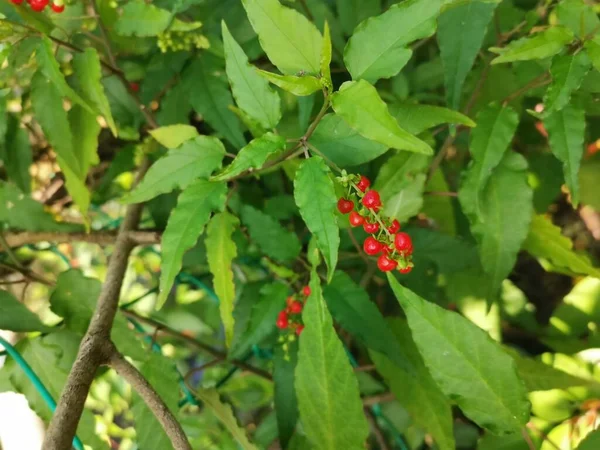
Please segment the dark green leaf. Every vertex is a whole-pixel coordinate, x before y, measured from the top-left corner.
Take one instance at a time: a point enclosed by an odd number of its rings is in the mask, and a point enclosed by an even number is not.
[[[593,450],[597,449],[600,445],[600,430],[594,430],[596,431],[591,431],[579,445],[576,450]]]
[[[346,35],[351,35],[356,26],[368,18],[380,14],[382,9],[381,0],[372,0],[368,1],[360,0],[336,0],[337,10],[341,27]]]
[[[273,374],[274,382],[274,398],[279,434],[279,439],[282,448],[286,448],[290,439],[294,433],[298,419],[298,406],[294,384],[295,379],[294,373],[297,363],[298,344],[294,342],[286,346],[276,346],[274,360],[274,370]]]
[[[582,0],[564,0],[559,2],[555,10],[559,23],[567,27],[578,37],[582,39],[588,37],[592,34],[597,32],[600,28],[600,21],[591,4],[588,4]]]
[[[24,128],[21,128],[19,121],[11,114],[7,115],[6,132],[4,139],[0,139],[0,156],[10,180],[13,181],[22,192],[29,194],[31,190],[31,179],[29,169],[32,162],[32,151],[28,135]]]
[[[573,55],[558,55],[553,58],[550,70],[552,77],[552,82],[548,89],[544,98],[544,115],[549,116],[552,112],[560,110],[568,104],[572,93],[578,89],[591,66],[590,60],[585,52],[580,52]]]
[[[475,123],[468,117],[458,112],[442,107],[437,106],[408,103],[390,104],[390,112],[404,129],[412,134],[417,135],[428,129],[444,123],[448,123],[464,125],[470,127],[474,127]]]
[[[172,16],[170,12],[140,0],[129,2],[125,5],[121,14],[115,24],[115,29],[117,33],[123,36],[138,36],[142,37],[151,36],[155,36],[166,30],[171,20]]]
[[[7,291],[0,290],[0,329],[19,332],[36,331],[48,331],[51,329],[43,324],[37,315],[32,312]]]

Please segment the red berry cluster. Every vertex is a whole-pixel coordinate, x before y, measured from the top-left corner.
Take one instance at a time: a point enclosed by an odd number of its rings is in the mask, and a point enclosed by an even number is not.
[[[42,12],[50,2],[49,0],[27,0],[27,2],[30,6],[33,11],[38,12]],[[57,13],[61,13],[64,11],[65,7],[63,0],[59,0],[52,2],[51,7],[52,10]],[[12,3],[18,5],[22,4],[24,0],[11,0]]]
[[[378,268],[384,273],[398,268],[399,272],[405,274],[411,272],[413,265],[412,261],[413,245],[410,236],[406,233],[400,231],[400,223],[395,219],[391,220],[379,214],[382,204],[379,193],[373,189],[369,189],[371,182],[366,176],[348,175],[344,174],[339,180],[348,190],[348,195],[344,198],[339,198],[337,206],[339,211],[344,214],[349,214],[349,221],[352,227],[362,226],[365,231],[371,235],[364,240],[363,249],[366,254],[373,256],[381,253],[377,262]]]
[[[279,313],[276,322],[276,326],[281,330],[289,329],[294,330],[298,336],[302,333],[304,326],[301,322],[301,317],[300,315],[304,306],[304,302],[297,299],[296,296],[289,296],[286,301],[287,307]],[[302,291],[304,297],[308,297],[311,292],[310,286],[305,286]]]

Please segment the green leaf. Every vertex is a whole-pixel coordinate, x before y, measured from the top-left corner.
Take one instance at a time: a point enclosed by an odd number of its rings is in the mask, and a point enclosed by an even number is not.
[[[185,188],[178,198],[177,205],[171,214],[162,238],[162,254],[160,284],[160,289],[157,301],[157,309],[162,307],[168,296],[176,276],[181,268],[184,253],[195,245],[209,219],[211,212],[216,211],[222,211],[225,205],[227,189],[226,183],[212,182],[200,179]]]
[[[122,200],[127,203],[140,203],[155,197],[161,194],[169,192],[178,187],[184,189],[198,178],[207,177],[216,169],[220,168],[225,154],[225,149],[223,145],[217,138],[210,136],[199,136],[194,139],[186,141],[180,147],[168,151],[166,155],[152,165],[138,186]]]
[[[278,433],[279,440],[282,448],[286,448],[294,432],[298,419],[298,404],[294,384],[295,378],[294,373],[297,365],[298,351],[298,346],[295,341],[286,346],[281,345],[275,346],[275,353],[273,361],[274,400],[276,413],[277,417]]]
[[[336,0],[336,7],[339,17],[340,24],[345,34],[351,35],[356,26],[368,18],[380,14],[382,9],[381,0],[373,0],[369,1],[359,0]]]
[[[566,28],[558,26],[552,26],[544,31],[537,33],[533,36],[522,38],[512,42],[505,47],[501,48],[491,48],[489,50],[501,55],[492,60],[492,64],[548,58],[557,54],[568,44],[572,42],[574,36],[572,32]]]
[[[576,450],[592,450],[597,449],[600,445],[600,430],[594,430],[587,435],[584,440],[582,440]]]
[[[390,112],[408,133],[417,135],[428,129],[444,123],[458,124],[470,127],[474,127],[475,123],[468,117],[456,111],[442,107],[437,106],[405,103],[393,104],[389,107]]]
[[[323,294],[328,307],[336,321],[355,338],[369,348],[383,354],[406,372],[415,375],[414,369],[408,360],[403,348],[398,343],[381,313],[375,304],[369,298],[367,292],[353,281],[345,272],[336,271],[331,283],[324,288]]]
[[[332,95],[332,105],[335,112],[346,120],[348,124],[366,138],[379,142],[393,148],[427,154],[433,154],[432,149],[424,142],[402,129],[389,111],[386,104],[379,96],[376,89],[366,81],[360,79],[359,81],[347,82],[342,85],[339,91]]]
[[[249,169],[257,169],[261,168],[268,158],[272,155],[284,149],[286,145],[286,140],[284,137],[268,132],[260,137],[253,140],[241,150],[232,162],[220,172],[212,177],[213,180],[228,180]]]
[[[321,151],[326,157],[339,166],[344,167],[360,165],[370,161],[385,153],[389,148],[384,145],[366,138],[362,136],[348,125],[340,116],[333,114],[326,114],[319,123],[309,142]]]
[[[480,50],[490,22],[494,14],[497,2],[468,1],[455,3],[443,10],[438,19],[438,27],[437,38],[444,67],[444,72],[447,104],[452,108],[459,109],[463,85],[468,74],[473,66],[476,56]]]
[[[591,5],[587,4],[582,0],[563,0],[556,6],[555,10],[559,23],[569,28],[578,38],[583,39],[596,32],[600,29],[600,20]]]
[[[577,338],[588,336],[590,324],[600,322],[600,281],[598,278],[586,277],[577,283],[573,289],[564,297],[562,302],[553,312],[546,330],[546,334],[551,337],[556,337],[569,336]]]
[[[6,170],[6,172],[11,181],[15,183],[22,192],[29,194],[31,190],[31,177],[29,171],[32,161],[32,152],[28,134],[25,129],[21,127],[18,119],[10,113],[7,117],[6,132],[4,139],[0,138],[0,157]]]
[[[536,215],[531,222],[529,232],[526,239],[523,244],[523,249],[535,257],[547,259],[556,267],[569,273],[589,275],[600,279],[600,269],[593,267],[588,257],[584,254],[578,253],[573,250],[573,245],[570,239],[562,235],[560,227],[554,225],[549,219],[542,215]]]
[[[398,400],[408,411],[415,423],[432,434],[440,450],[455,450],[451,404],[438,387],[427,369],[411,336],[410,331],[405,321],[399,318],[389,322],[393,331],[392,339],[395,345],[401,347],[403,353],[408,360],[414,375],[399,367],[388,357],[374,351],[369,352],[377,370],[383,377]]]
[[[47,332],[51,329],[43,324],[37,315],[32,312],[7,291],[0,290],[0,329],[18,332],[37,331]]]
[[[597,36],[592,39],[588,40],[584,43],[584,47],[590,59],[592,64],[597,71],[600,71],[600,36]]]
[[[544,116],[549,116],[552,112],[560,110],[568,104],[572,93],[578,89],[591,66],[590,60],[585,52],[580,52],[573,55],[558,55],[553,58],[550,70],[552,77],[552,82],[547,91],[544,97]]]
[[[301,244],[296,234],[283,228],[277,221],[268,215],[250,206],[246,205],[242,208],[242,221],[248,228],[251,238],[267,256],[271,257],[280,262],[288,262],[297,258],[301,250]]]
[[[513,359],[485,332],[463,317],[424,300],[398,283],[392,274],[388,274],[388,280],[407,317],[413,338],[433,378],[444,393],[457,403],[465,415],[481,426],[496,434],[506,434],[519,431],[529,420],[529,405],[524,384],[518,377]]]
[[[363,412],[357,380],[341,342],[334,329],[333,322],[323,298],[317,273],[313,268],[310,285],[311,293],[305,305],[302,316],[305,327],[300,337],[298,359],[295,384],[300,415],[304,431],[314,449],[338,450],[343,449],[359,449],[364,447],[369,431]]]
[[[222,402],[216,389],[199,389],[196,393],[199,399],[203,402],[204,406],[208,408],[233,436],[239,444],[244,450],[257,450],[257,448],[249,441],[244,428],[239,425],[231,407],[227,404]]]
[[[156,36],[165,31],[171,22],[172,14],[168,11],[157,7],[141,0],[129,2],[123,7],[122,13],[118,18],[114,25],[116,31],[119,35],[126,36],[137,36],[141,37]]]
[[[310,75],[297,76],[293,75],[281,75],[257,69],[256,69],[259,75],[282,89],[291,93],[297,96],[307,96],[322,89],[320,79]]]
[[[507,277],[516,262],[517,254],[528,233],[528,229],[533,213],[533,193],[527,181],[527,163],[521,155],[514,153],[507,153],[493,172],[480,196],[480,212],[475,211],[474,197],[478,194],[478,180],[480,173],[477,163],[470,168],[459,192],[459,200],[470,222],[471,231],[478,243],[480,257],[483,268],[490,278],[490,288],[487,298],[490,303],[497,297],[503,280]]]
[[[329,26],[327,20],[324,25],[324,30],[322,46],[320,65],[320,71],[322,79],[327,87],[331,90],[333,89],[333,85],[332,81],[331,76],[330,66],[332,58],[332,45]]]
[[[180,124],[166,126],[151,130],[148,131],[154,139],[163,146],[169,149],[174,149],[180,146],[189,140],[190,140],[199,136],[196,128],[190,125]]]
[[[585,111],[573,105],[567,105],[562,109],[553,113],[544,120],[544,125],[548,133],[549,137],[550,148],[552,152],[563,164],[563,170],[566,183],[571,195],[571,202],[576,208],[579,203],[579,171],[584,149],[585,128],[586,124],[585,117]]]
[[[248,58],[240,45],[236,42],[223,20],[222,25],[222,32],[226,62],[226,70],[233,94],[238,106],[252,118],[259,122],[266,129],[274,129],[281,118],[280,101],[279,95],[271,89],[267,81],[257,73],[256,69],[249,63]]]
[[[328,268],[328,281],[332,278],[337,264],[340,239],[335,211],[337,202],[337,198],[333,183],[330,177],[330,170],[321,157],[313,156],[303,162],[297,170],[294,182],[294,192],[295,202],[299,209],[300,213],[310,232],[315,236],[318,247],[323,256]]]
[[[344,61],[354,80],[363,79],[373,83],[380,78],[388,78],[397,74],[406,64],[412,55],[412,51],[406,46],[413,41],[433,35],[436,28],[436,18],[445,0],[408,0],[392,6],[387,11],[380,15],[366,20],[356,27],[344,50]]]
[[[235,229],[239,227],[239,220],[234,216],[227,212],[223,212],[215,215],[208,224],[207,229],[207,235],[205,239],[209,268],[213,276],[213,282],[214,288],[219,300],[221,319],[225,329],[226,344],[229,346],[233,338],[234,329],[233,304],[235,297],[235,291],[234,278],[232,268],[232,261],[237,255],[237,247],[232,239],[232,235]]]

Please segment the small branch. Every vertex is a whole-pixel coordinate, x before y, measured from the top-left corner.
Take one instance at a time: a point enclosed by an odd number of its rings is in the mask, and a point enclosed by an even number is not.
[[[159,422],[170,440],[172,445],[175,450],[193,450],[181,426],[176,418],[158,394],[142,374],[117,351],[114,349],[109,359],[108,363],[119,375],[125,379],[140,396]]]
[[[373,406],[380,403],[384,403],[389,402],[395,400],[394,394],[390,392],[379,394],[367,397],[363,397],[362,400],[363,406]]]
[[[531,89],[543,86],[551,82],[551,78],[549,77],[547,72],[545,72],[532,80],[524,86],[516,91],[507,96],[501,103],[505,106],[512,101],[525,93]]]
[[[225,358],[220,357],[194,368],[193,368],[186,373],[183,378],[184,382],[188,387],[188,388],[193,389],[188,380],[195,374],[203,371],[209,368],[220,364],[225,361]]]
[[[107,56],[112,66],[117,66],[116,57],[115,59],[114,53],[110,44],[108,33],[101,19],[95,0],[91,0],[90,5],[94,14],[97,18],[97,21],[104,46],[106,50]]]
[[[110,245],[115,243],[117,236],[117,230],[113,231],[98,231],[89,233],[79,232],[72,233],[50,232],[28,232],[8,233],[5,235],[7,244],[12,248],[19,247],[24,245],[42,242],[63,243],[76,241],[85,242],[101,245]],[[150,245],[160,243],[161,237],[161,233],[157,231],[128,231],[127,234],[129,240],[135,245]]]
[[[387,443],[384,435],[380,427],[374,414],[369,407],[365,407],[364,409],[366,417],[370,424],[377,441],[381,450],[389,450],[390,448]]]
[[[454,143],[455,137],[449,134],[442,146],[438,152],[435,156],[433,160],[428,173],[427,182],[431,179],[445,157],[448,150],[452,145]]]
[[[530,450],[536,450],[535,444],[533,442],[527,431],[524,428],[522,430],[521,429],[522,435],[528,446]]]

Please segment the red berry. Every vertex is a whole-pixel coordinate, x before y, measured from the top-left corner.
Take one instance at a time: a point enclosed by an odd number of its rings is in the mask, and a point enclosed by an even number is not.
[[[393,270],[397,267],[398,263],[394,260],[390,258],[385,254],[382,254],[378,259],[377,264],[379,269],[384,272],[392,271]]]
[[[65,9],[65,4],[59,5],[55,3],[52,3],[51,7],[54,12],[57,13],[62,13]]]
[[[357,184],[358,189],[363,192],[365,192],[370,185],[371,184],[369,179],[366,177],[362,175],[361,176],[359,181]]]
[[[411,238],[408,234],[403,232],[400,232],[395,235],[394,242],[395,248],[400,252],[408,254],[412,253],[412,242]]]
[[[382,248],[382,252],[387,255],[388,255],[393,252],[393,249],[389,247],[384,245]]]
[[[135,82],[130,82],[130,86],[131,90],[135,92],[139,92],[140,88],[140,87],[139,83]]]
[[[351,225],[351,226],[356,227],[362,225],[364,222],[364,217],[359,214],[358,212],[354,211],[352,211],[349,216],[349,221]]]
[[[284,329],[288,327],[288,317],[286,311],[284,310],[279,313],[276,323],[276,326],[280,329]]]
[[[301,313],[303,308],[303,304],[302,303],[298,301],[294,301],[289,307],[290,312],[293,314],[297,314]]]
[[[411,272],[412,270],[412,266],[407,266],[409,267],[403,268],[405,269],[399,268],[399,272],[402,274],[407,274]]]
[[[365,232],[372,234],[377,232],[378,231],[380,227],[378,223],[377,222],[371,223],[365,221],[365,222],[363,225]]]
[[[363,244],[363,248],[366,254],[371,255],[375,255],[380,252],[381,252],[384,246],[383,244],[373,237],[369,235],[365,240]]]
[[[298,336],[300,336],[300,335],[305,327],[303,326],[305,325],[299,325],[296,329],[296,331],[295,331]]]
[[[308,297],[311,293],[311,288],[308,286],[306,286],[304,287],[302,293],[303,291],[304,296]]]
[[[400,224],[398,220],[394,219],[392,223],[388,228],[388,231],[392,234],[393,234],[397,233],[400,229]]]
[[[30,0],[30,5],[32,10],[36,12],[42,12],[48,4],[50,0]]]
[[[339,198],[337,205],[338,210],[343,214],[346,214],[353,210],[354,206],[354,201],[343,198]]]
[[[22,4],[23,0],[12,0],[10,1],[14,4],[18,4],[16,5]]]
[[[362,199],[362,202],[365,207],[371,209],[376,209],[381,206],[381,201],[379,193],[375,190],[371,190],[366,193]]]

